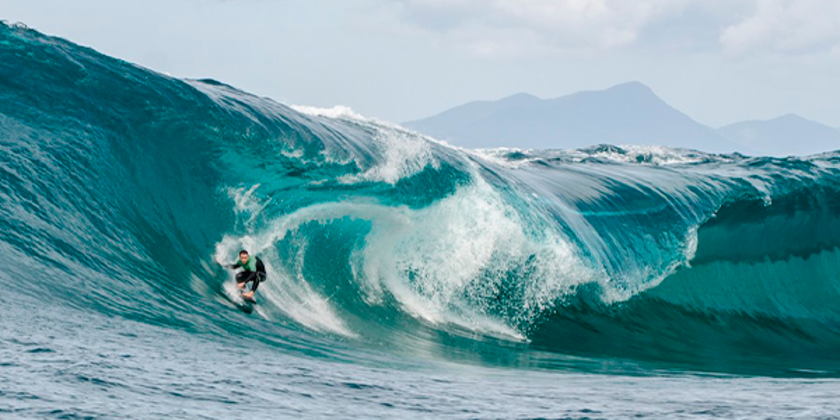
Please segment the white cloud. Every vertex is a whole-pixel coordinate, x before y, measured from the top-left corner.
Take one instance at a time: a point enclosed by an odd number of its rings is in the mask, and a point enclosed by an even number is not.
[[[755,13],[740,22],[724,29],[720,37],[721,44],[728,52],[737,53],[774,52],[783,53],[804,53],[830,51],[840,45],[840,0],[756,0]]]
[[[622,0],[396,0],[400,7],[399,15],[404,21],[418,26],[430,32],[445,36],[458,46],[478,55],[514,55],[555,51],[569,51],[614,48],[633,44],[645,26],[665,16],[679,14],[690,0],[642,0],[630,2]]]
[[[580,51],[588,52],[653,45],[674,45],[669,38],[679,38],[686,45],[706,45],[739,54],[769,51],[788,53],[829,51],[840,41],[840,0],[546,0],[394,0],[400,22],[443,37],[445,42],[480,56],[542,55],[549,53]],[[669,30],[657,32],[657,28]]]

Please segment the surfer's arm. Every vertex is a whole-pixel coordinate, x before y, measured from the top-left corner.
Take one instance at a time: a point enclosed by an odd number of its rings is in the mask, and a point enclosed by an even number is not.
[[[226,268],[232,269],[236,269],[240,266],[240,262],[237,261],[237,262],[233,264],[228,264],[222,263],[222,262],[217,260],[217,263],[223,267]]]
[[[238,261],[234,264],[226,264],[219,260],[214,258],[214,261],[219,265],[225,268],[234,269],[235,269],[238,267],[239,263]]]

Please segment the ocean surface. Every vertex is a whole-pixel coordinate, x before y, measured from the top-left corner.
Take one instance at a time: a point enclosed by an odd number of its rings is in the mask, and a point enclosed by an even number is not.
[[[491,418],[838,418],[840,411],[840,155],[836,153],[781,159],[652,147],[603,145],[581,150],[460,149],[393,124],[360,116],[345,108],[323,109],[284,105],[215,81],[175,79],[19,25],[0,24],[0,373],[0,419]],[[238,299],[231,273],[216,262],[233,263],[242,247],[263,258],[269,271],[252,311]]]

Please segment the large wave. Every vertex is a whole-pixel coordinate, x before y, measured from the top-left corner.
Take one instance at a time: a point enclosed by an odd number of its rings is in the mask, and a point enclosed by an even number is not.
[[[782,159],[711,154],[655,147],[601,146],[578,151],[463,150],[385,122],[368,119],[341,108],[328,110],[286,106],[214,81],[171,78],[22,27],[0,25],[0,256],[11,263],[0,276],[48,304],[75,306],[196,331],[257,336],[282,346],[313,349],[307,342],[331,337],[426,357],[430,353],[452,357],[476,351],[507,365],[520,356],[500,357],[502,352],[604,360],[629,360],[661,367],[771,373],[837,370],[839,255],[838,154]],[[224,298],[229,275],[213,261],[232,261],[243,246],[267,262],[270,278],[260,289],[260,315],[242,320]]]

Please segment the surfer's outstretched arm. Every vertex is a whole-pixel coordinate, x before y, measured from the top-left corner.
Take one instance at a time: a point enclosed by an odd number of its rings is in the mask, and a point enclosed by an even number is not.
[[[241,266],[239,262],[233,264],[229,264],[223,263],[217,260],[216,262],[220,265],[225,268],[232,269],[236,269],[240,267]]]
[[[231,269],[235,269],[239,267],[240,266],[239,262],[232,264],[227,264],[222,262],[217,259],[214,259],[215,262],[219,265],[225,268]]]

